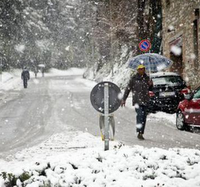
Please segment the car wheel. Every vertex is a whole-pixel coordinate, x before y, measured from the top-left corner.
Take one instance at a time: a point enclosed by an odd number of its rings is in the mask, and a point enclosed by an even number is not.
[[[186,130],[186,125],[183,113],[179,110],[176,114],[176,126],[178,130]]]

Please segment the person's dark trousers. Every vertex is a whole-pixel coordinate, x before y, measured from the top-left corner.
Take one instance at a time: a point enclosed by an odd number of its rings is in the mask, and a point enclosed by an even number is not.
[[[136,116],[136,124],[137,122],[136,126],[136,130],[139,134],[139,132],[143,134],[144,134],[145,127],[146,123],[146,119],[147,115],[146,106],[142,105],[138,105],[136,109],[135,107],[135,110],[137,115]]]
[[[24,88],[27,88],[27,84],[28,80],[25,78],[23,78],[23,82]]]

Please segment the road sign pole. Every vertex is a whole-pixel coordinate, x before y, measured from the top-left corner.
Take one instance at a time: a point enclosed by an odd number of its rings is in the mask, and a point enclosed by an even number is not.
[[[109,143],[110,139],[114,139],[115,128],[114,125],[114,119],[110,113],[112,113],[118,109],[120,107],[121,101],[119,98],[119,95],[121,92],[119,87],[113,83],[108,81],[104,81],[106,82],[101,82],[96,85],[92,90],[90,96],[90,100],[93,107],[99,112],[103,114],[102,117],[100,116],[99,122],[102,138],[102,140],[104,140],[105,147],[105,151],[108,150],[109,150]],[[109,128],[112,127],[111,129]]]
[[[103,150],[107,151],[105,150],[109,150],[109,124],[108,120],[109,110],[109,85],[110,84],[106,83],[104,85],[104,116],[105,116],[104,118],[105,130],[104,134],[105,138],[104,136],[105,140],[104,138],[105,144],[105,149]]]

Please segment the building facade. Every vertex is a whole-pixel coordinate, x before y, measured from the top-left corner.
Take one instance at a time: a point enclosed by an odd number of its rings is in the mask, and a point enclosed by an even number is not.
[[[200,50],[199,52],[200,46],[200,17],[199,13],[200,5],[200,0],[162,0],[162,12],[163,20],[162,24],[163,28],[162,33],[163,40],[162,43],[163,51],[163,55],[173,60],[173,64],[170,70],[178,73],[182,75],[185,80],[193,87],[196,87],[200,82]]]

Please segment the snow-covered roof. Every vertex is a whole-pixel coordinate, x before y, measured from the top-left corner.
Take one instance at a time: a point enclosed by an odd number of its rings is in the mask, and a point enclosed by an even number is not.
[[[155,73],[151,73],[150,75],[151,77],[164,76],[181,76],[177,73],[171,72],[159,72]]]

